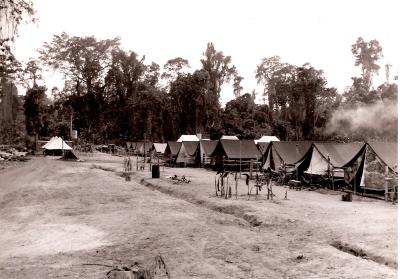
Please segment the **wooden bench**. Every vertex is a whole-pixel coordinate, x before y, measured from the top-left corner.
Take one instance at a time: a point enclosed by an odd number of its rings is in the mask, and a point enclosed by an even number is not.
[[[302,190],[302,182],[297,180],[291,180],[288,182],[289,188],[290,189],[294,189],[300,191]]]

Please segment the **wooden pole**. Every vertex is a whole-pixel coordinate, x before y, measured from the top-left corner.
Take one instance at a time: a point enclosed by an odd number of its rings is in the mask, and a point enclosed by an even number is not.
[[[250,180],[252,180],[253,176],[252,178],[253,166],[253,159],[251,159],[250,162]]]
[[[238,186],[237,172],[237,170],[235,174],[235,192],[236,198],[237,200],[238,192],[237,193]]]
[[[388,201],[388,188],[389,180],[387,179],[385,179],[385,201]],[[389,170],[387,164],[385,167],[385,177],[388,178]]]
[[[242,167],[241,169],[242,165],[242,153],[241,144],[241,140],[239,141],[240,149],[240,171],[239,175],[240,179],[241,177]]]

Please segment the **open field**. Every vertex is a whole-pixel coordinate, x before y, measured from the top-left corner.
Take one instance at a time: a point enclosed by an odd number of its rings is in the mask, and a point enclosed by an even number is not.
[[[90,263],[110,265],[129,265],[135,262],[149,263],[158,253],[163,256],[173,278],[397,278],[397,206],[378,200],[356,197],[352,203],[341,202],[338,193],[322,193],[290,190],[283,187],[274,187],[274,201],[267,200],[263,191],[257,196],[248,197],[244,180],[239,183],[239,197],[226,200],[215,196],[214,185],[214,173],[203,169],[189,169],[169,168],[161,169],[161,179],[152,179],[148,169],[134,173],[130,182],[126,182],[120,175],[123,158],[97,153],[83,158],[86,162],[67,162],[46,158],[35,158],[21,166],[11,167],[0,172],[0,265],[0,278],[104,278],[109,267],[84,265]],[[172,184],[168,177],[174,174],[184,175],[191,180],[190,184]],[[344,252],[334,247],[343,247],[351,253]],[[287,190],[288,200],[283,198]]]

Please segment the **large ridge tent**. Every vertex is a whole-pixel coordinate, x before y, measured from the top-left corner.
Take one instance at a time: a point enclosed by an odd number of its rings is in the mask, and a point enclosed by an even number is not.
[[[200,141],[200,145],[201,163],[204,165],[213,165],[214,163],[214,159],[211,155],[215,149],[217,145],[218,141],[216,140],[202,140]]]
[[[63,149],[64,151],[68,150],[71,151],[72,149],[62,138],[58,137],[52,137],[49,142],[42,146],[43,150],[44,148],[44,153],[48,155],[57,155],[61,156],[63,153]]]
[[[70,159],[75,160],[79,158],[74,154],[73,150],[62,138],[58,137],[52,137],[49,142],[42,146],[44,150],[44,154],[49,155],[61,156],[62,155],[64,159]]]
[[[386,183],[385,178],[389,177],[392,179],[388,181],[389,185],[388,184],[389,188],[394,188],[397,184],[397,158],[398,144],[395,142],[368,142],[366,146],[365,158],[363,166],[363,170],[362,177],[360,184],[362,190],[383,191]]]
[[[195,165],[199,163],[200,162],[199,141],[194,141],[188,142],[184,141],[181,145],[175,161],[178,164],[182,163],[186,165]]]
[[[253,140],[226,140],[220,139],[214,151],[211,155],[215,158],[215,165],[220,168],[224,165],[224,160],[236,161],[233,164],[240,164],[240,160],[247,161],[251,160],[258,161],[261,157],[261,153],[257,148]]]
[[[308,166],[311,150],[312,143],[305,141],[272,141],[267,150],[263,155],[263,169],[267,170],[269,168],[272,170],[277,171],[281,169],[285,171],[288,166],[292,172],[302,164],[305,168]]]
[[[198,135],[181,135],[179,139],[178,138],[177,142],[184,142],[182,141],[189,142],[195,142],[195,141],[199,142],[201,140],[196,136]]]
[[[174,163],[177,155],[181,146],[182,142],[167,141],[167,146],[164,153],[165,156],[167,161],[170,163]]]
[[[346,182],[351,183],[355,177],[359,180],[361,180],[360,166],[363,164],[365,149],[365,143],[346,143],[324,142],[313,143],[313,145],[310,162],[309,166],[305,173],[312,175],[322,176],[329,175],[333,177],[342,178],[346,180]],[[347,170],[345,178],[345,169]],[[351,170],[347,169],[351,168]],[[358,180],[357,184],[359,184]]]

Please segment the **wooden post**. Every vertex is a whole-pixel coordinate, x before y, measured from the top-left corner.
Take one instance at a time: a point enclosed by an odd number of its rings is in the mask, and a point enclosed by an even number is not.
[[[139,170],[138,161],[138,154],[136,154],[136,170],[138,171]]]
[[[143,161],[143,170],[145,170],[146,160],[146,137],[144,137],[143,150],[144,154]]]
[[[253,159],[250,159],[250,180],[252,180],[253,176],[252,178],[253,166]]]
[[[151,172],[152,160],[153,153],[151,150],[150,152],[150,156],[149,157],[150,161],[149,165],[149,169]]]
[[[387,164],[385,167],[385,179],[386,177],[385,182],[385,201],[388,201],[388,193],[389,195],[388,190],[389,180],[386,178],[388,178],[389,170]]]
[[[241,140],[239,140],[239,143],[240,147],[239,145],[240,149],[240,170],[239,177],[241,178],[242,167],[241,169],[242,165],[242,153],[241,144]]]
[[[238,187],[238,183],[237,172],[235,174],[235,190],[236,200],[238,195],[237,191]]]

